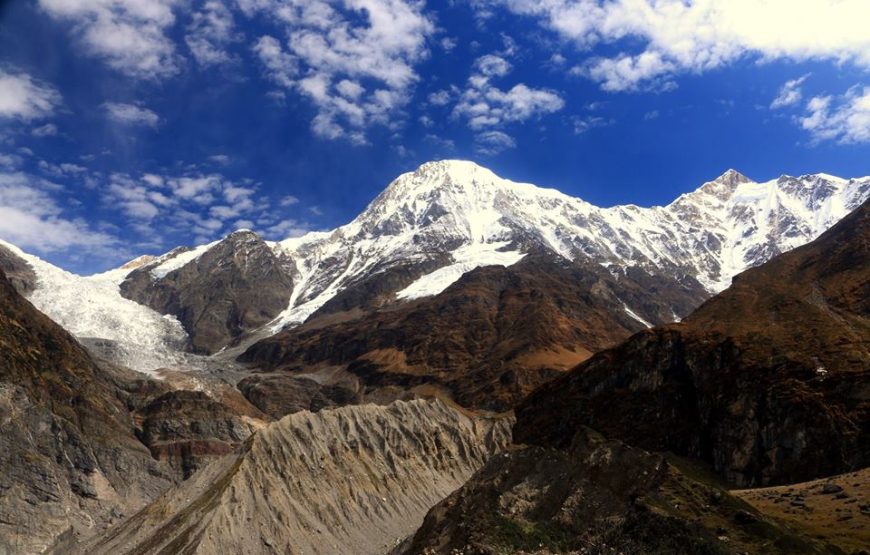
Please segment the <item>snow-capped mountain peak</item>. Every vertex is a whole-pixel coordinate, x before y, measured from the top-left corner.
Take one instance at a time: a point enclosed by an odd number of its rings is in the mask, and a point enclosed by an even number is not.
[[[470,161],[444,160],[429,162],[395,179],[355,220],[331,233],[321,233],[279,243],[279,247],[295,261],[300,273],[293,301],[279,324],[300,321],[351,284],[400,264],[424,264],[440,257],[464,271],[491,260],[517,260],[532,247],[542,248],[568,259],[583,257],[616,269],[635,266],[672,275],[678,279],[695,278],[711,293],[726,288],[734,274],[763,262],[780,252],[810,241],[858,205],[870,194],[870,179],[847,180],[823,174],[779,178],[759,184],[733,168],[666,206],[645,208],[632,205],[601,208],[555,190],[510,181]],[[415,295],[440,292],[414,286]],[[446,283],[428,276],[429,283]],[[460,271],[441,272],[458,277]]]

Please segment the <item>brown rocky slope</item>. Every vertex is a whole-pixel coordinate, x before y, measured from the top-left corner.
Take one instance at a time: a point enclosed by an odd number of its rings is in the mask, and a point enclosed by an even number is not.
[[[635,555],[752,555],[843,554],[838,548],[810,538],[772,519],[727,492],[724,485],[687,461],[671,460],[603,437],[590,429],[579,429],[571,444],[562,449],[535,446],[517,447],[495,456],[461,488],[431,510],[414,536],[392,554],[500,555],[518,553],[596,555],[628,554]]]
[[[123,372],[112,373],[98,366],[73,338],[19,295],[0,272],[0,553],[40,553],[64,532],[71,534],[92,532],[137,509],[174,482],[170,469],[154,460],[147,449],[133,433],[134,423],[125,401],[128,394],[120,383],[133,386],[135,380]]]
[[[230,235],[196,259],[160,277],[154,277],[152,270],[159,260],[145,265],[133,271],[121,285],[121,294],[162,313],[176,315],[190,336],[190,349],[195,353],[211,354],[232,343],[246,333],[265,325],[286,308],[293,288],[289,261],[279,259],[268,245],[255,233],[248,231],[238,231]]]
[[[362,399],[376,394],[378,390],[395,389],[401,391],[427,386],[449,396],[465,407],[505,411],[535,388],[597,351],[621,340],[645,326],[625,310],[627,305],[653,322],[664,322],[673,317],[669,307],[683,302],[685,311],[703,299],[691,297],[692,288],[676,293],[648,274],[616,278],[597,263],[570,262],[544,253],[530,255],[511,267],[489,266],[469,272],[439,295],[393,305],[368,313],[352,312],[327,314],[252,345],[239,359],[266,370],[288,371],[296,377],[320,371],[339,376]]]
[[[653,451],[667,450],[708,461],[716,471],[734,484],[747,486],[796,482],[865,467],[870,463],[870,285],[870,203],[866,203],[816,240],[736,277],[732,286],[700,307],[683,322],[638,333],[623,344],[592,357],[565,376],[538,389],[518,407],[515,437],[518,442],[557,447],[568,445],[579,427],[590,426],[604,434]]]

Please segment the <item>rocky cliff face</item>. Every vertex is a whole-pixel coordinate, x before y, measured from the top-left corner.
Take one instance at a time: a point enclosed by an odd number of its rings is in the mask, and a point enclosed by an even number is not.
[[[210,465],[124,523],[73,552],[93,554],[154,553],[350,553],[367,554],[384,553],[417,528],[428,509],[460,485],[493,454],[509,442],[509,422],[503,419],[472,419],[440,402],[398,402],[386,407],[366,405],[312,413],[301,412],[282,419],[253,436],[241,451]]]
[[[20,296],[5,277],[0,273],[0,553],[37,553],[51,545],[64,533],[68,538],[102,529],[110,523],[133,513],[174,481],[171,471],[150,456],[148,449],[133,435],[134,423],[125,402],[136,382],[135,377],[120,371],[112,373],[98,366],[72,337]]]
[[[432,509],[412,539],[393,552],[397,554],[493,555],[505,553],[569,553],[602,555],[610,553],[696,555],[755,554],[833,554],[842,552],[824,543],[799,534],[769,518],[733,496],[689,463],[667,459],[613,440],[607,440],[588,429],[579,429],[573,441],[565,448],[519,447],[495,456],[462,487]]]
[[[418,299],[361,316],[352,314],[325,316],[261,341],[249,348],[241,358],[262,368],[293,371],[294,377],[320,371],[323,367],[339,367],[356,379],[362,396],[387,387],[405,391],[426,386],[445,392],[464,406],[506,411],[534,388],[598,350],[615,343],[644,328],[646,319],[656,323],[670,321],[674,304],[688,310],[687,290],[669,297],[667,290],[655,295],[654,275],[640,284],[627,274],[617,279],[598,264],[572,262],[544,253],[530,256],[510,267],[492,266],[471,271],[438,296]]]
[[[211,354],[230,344],[247,332],[254,330],[269,322],[287,307],[293,287],[287,261],[282,261],[260,237],[251,232],[239,231],[212,246],[191,260],[187,260],[186,252],[175,252],[144,265],[132,271],[120,287],[122,295],[163,313],[176,316],[189,334],[189,347],[196,353]]]
[[[178,390],[168,392],[156,398],[135,414],[140,423],[139,436],[156,460],[165,461],[182,479],[187,479],[197,470],[212,460],[231,452],[248,438],[258,427],[255,420],[246,418],[226,405],[209,397],[206,393],[198,391]]]
[[[870,205],[866,203],[815,241],[738,276],[731,288],[704,304],[682,323],[642,332],[619,346],[596,355],[563,378],[544,385],[518,408],[517,441],[550,446],[565,446],[579,426],[590,425],[608,436],[653,450],[670,450],[709,461],[727,480],[743,486],[801,481],[867,466],[870,461],[870,393],[867,388],[870,357]]]

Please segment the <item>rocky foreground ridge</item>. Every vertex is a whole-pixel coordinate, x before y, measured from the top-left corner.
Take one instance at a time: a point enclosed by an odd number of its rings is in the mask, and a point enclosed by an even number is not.
[[[97,540],[71,552],[85,554],[168,553],[232,553],[383,554],[418,528],[427,510],[466,481],[491,456],[510,442],[510,420],[503,418],[471,418],[439,401],[419,400],[382,406],[365,405],[341,408],[317,413],[303,412],[288,416],[257,433],[237,452],[209,466]]]

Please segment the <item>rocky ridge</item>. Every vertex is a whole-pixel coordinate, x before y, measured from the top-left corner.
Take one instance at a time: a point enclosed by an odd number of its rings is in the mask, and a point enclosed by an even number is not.
[[[315,413],[301,412],[287,417],[255,434],[240,451],[211,464],[178,487],[170,491],[130,519],[99,538],[78,548],[74,553],[265,553],[384,553],[417,528],[430,507],[459,486],[493,454],[509,442],[509,420],[471,418],[438,401],[398,402],[385,407],[368,405],[347,407]]]

